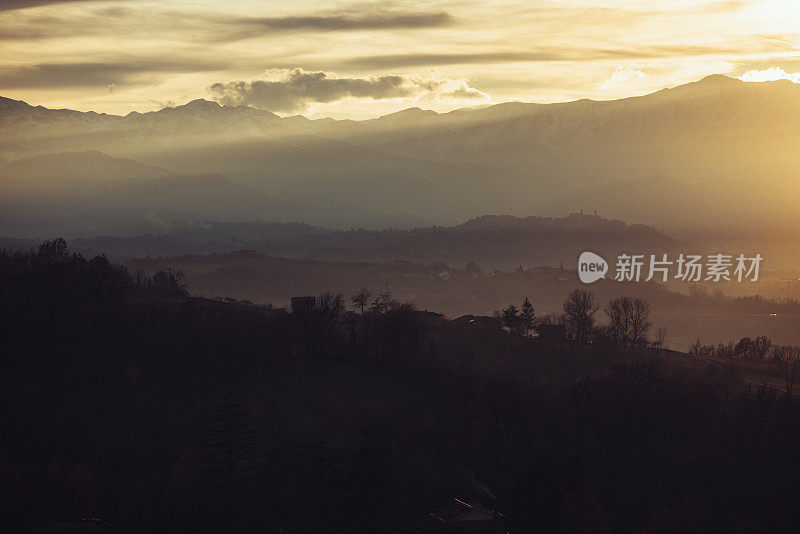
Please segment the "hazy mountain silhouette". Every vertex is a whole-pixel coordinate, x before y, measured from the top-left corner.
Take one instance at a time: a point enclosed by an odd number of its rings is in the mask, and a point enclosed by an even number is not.
[[[164,169],[148,166],[129,159],[115,158],[94,150],[80,153],[60,153],[39,155],[9,163],[3,166],[0,176],[0,186],[5,194],[39,194],[44,195],[78,193],[92,193],[95,189],[107,187],[129,180],[151,180],[176,174]]]
[[[167,229],[172,220],[265,221],[307,221],[315,224],[337,227],[390,227],[407,228],[428,225],[424,219],[395,213],[384,213],[329,201],[311,196],[300,197],[283,194],[270,194],[235,182],[216,174],[181,175],[125,159],[114,158],[96,151],[40,155],[10,163],[0,169],[0,205],[3,213],[0,217],[5,233],[21,235],[47,234],[57,230],[75,235],[93,235],[115,233],[127,234]]]
[[[358,261],[379,262],[399,260],[427,263],[439,261],[449,265],[461,266],[473,260],[484,268],[510,270],[521,264],[558,266],[561,261],[570,266],[576,261],[579,254],[587,249],[601,251],[611,257],[620,253],[644,253],[654,250],[670,252],[681,248],[679,242],[649,226],[628,224],[591,215],[574,214],[561,218],[498,216],[483,216],[452,227],[424,228],[404,231],[362,232],[339,232],[333,235],[304,237],[301,241],[305,257],[329,261]],[[273,250],[276,254],[286,255],[284,250]]]
[[[404,211],[439,224],[451,224],[486,213],[553,213],[557,206],[570,211],[583,208],[638,222],[647,213],[661,214],[648,220],[670,229],[694,226],[699,228],[783,224],[796,218],[797,210],[788,200],[800,192],[794,182],[795,148],[800,140],[800,86],[787,81],[749,83],[719,75],[639,97],[610,101],[583,100],[553,104],[508,103],[441,114],[416,108],[366,121],[309,120],[303,117],[281,118],[272,113],[243,106],[229,107],[202,100],[150,113],[132,113],[124,117],[42,108],[7,99],[0,100],[0,157],[9,161],[39,153],[94,150],[147,162],[184,175],[215,173],[265,192],[316,196],[377,211]],[[649,176],[666,176],[677,181],[673,186],[657,179],[652,185]],[[694,199],[708,193],[705,204]]]
[[[174,256],[233,252],[243,250],[265,253],[269,256],[330,262],[408,262],[424,264],[441,264],[442,269],[474,262],[487,272],[496,269],[511,271],[519,266],[560,265],[573,266],[580,253],[588,249],[611,257],[622,252],[633,253],[671,252],[685,249],[682,243],[650,226],[629,224],[592,215],[574,214],[564,218],[496,216],[483,216],[452,227],[432,227],[407,230],[331,230],[298,223],[247,223],[208,221],[185,222],[166,219],[150,222],[150,226],[131,224],[132,228],[142,228],[139,235],[122,236],[110,230],[103,233],[102,228],[92,237],[71,241],[75,250],[88,254],[105,253],[113,257]],[[26,249],[35,245],[36,241],[0,237],[0,249]]]
[[[708,204],[709,199],[699,195],[706,193],[706,187],[686,184],[665,176],[655,175],[641,179],[615,182],[583,188],[566,194],[553,197],[541,203],[538,210],[546,215],[575,212],[587,206],[608,217],[625,217],[628,223],[653,223],[664,224],[669,221],[677,222],[692,219],[703,204]]]

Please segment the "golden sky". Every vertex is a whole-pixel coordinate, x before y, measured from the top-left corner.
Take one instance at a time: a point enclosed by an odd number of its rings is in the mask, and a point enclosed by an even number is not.
[[[611,99],[640,94],[720,73],[754,81],[786,77],[800,82],[800,0],[683,1],[528,0],[428,2],[398,1],[381,3],[230,0],[225,2],[128,0],[108,1],[3,0],[0,4],[0,95],[39,105],[122,114],[153,110],[199,98],[214,99],[227,104],[245,104],[287,115],[301,113],[310,117],[368,118],[414,106],[440,111],[509,100],[552,102],[582,98]]]

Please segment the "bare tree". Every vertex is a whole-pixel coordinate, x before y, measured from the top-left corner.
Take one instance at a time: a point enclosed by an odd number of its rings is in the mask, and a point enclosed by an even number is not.
[[[755,338],[745,337],[740,338],[740,339],[732,350],[731,357],[735,357],[743,359],[754,360],[763,360],[769,353],[772,346],[772,341],[765,336],[760,336]]]
[[[631,306],[631,317],[629,322],[631,346],[635,347],[638,342],[645,341],[647,333],[652,324],[650,317],[651,308],[649,302],[639,298],[633,298]]]
[[[760,336],[753,339],[752,346],[753,358],[759,360],[763,360],[767,355],[769,353],[772,346],[772,340],[764,336]]]
[[[753,349],[753,342],[752,338],[744,336],[740,338],[736,344],[732,352],[732,357],[740,358],[744,359],[748,359],[752,357]]]
[[[360,309],[361,315],[364,315],[365,308],[372,294],[368,289],[361,288],[358,292],[351,297],[351,301],[356,309]]]
[[[621,297],[610,300],[603,311],[608,315],[609,319],[608,331],[614,345],[617,346],[620,344],[626,345],[629,326],[628,324],[630,316],[630,297]]]
[[[343,295],[325,292],[316,299],[312,297],[305,299],[304,305],[293,312],[299,328],[302,341],[306,346],[310,353],[317,354],[323,353],[328,343],[332,339],[344,313],[345,308]]]
[[[568,294],[563,304],[563,310],[567,318],[567,323],[574,336],[578,341],[583,342],[587,341],[588,334],[594,323],[594,314],[599,309],[594,296],[590,291],[579,289],[575,289]]]
[[[656,332],[654,342],[653,340],[655,346],[660,349],[664,348],[667,331],[666,327],[659,327]]]
[[[625,347],[629,346],[634,347],[645,338],[648,331],[652,324],[650,320],[650,306],[648,302],[640,298],[628,297],[619,297],[609,301],[604,310],[609,317],[609,331],[615,345],[621,344]]]
[[[775,346],[772,351],[773,359],[777,364],[783,375],[787,393],[792,394],[794,384],[800,370],[800,347],[792,346]]]
[[[371,310],[380,313],[385,313],[394,306],[399,304],[393,300],[393,295],[388,289],[381,293],[380,293],[376,299],[371,306]]]

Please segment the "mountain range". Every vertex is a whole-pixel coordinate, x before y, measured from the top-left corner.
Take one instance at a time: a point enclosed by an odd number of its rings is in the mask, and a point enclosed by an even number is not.
[[[0,194],[16,198],[1,222],[21,234],[48,227],[26,207],[45,209],[52,222],[76,221],[73,226],[89,233],[94,223],[82,226],[74,219],[104,212],[130,213],[131,220],[186,217],[227,221],[300,221],[340,228],[360,226],[372,228],[451,225],[488,213],[559,216],[583,210],[636,223],[654,224],[673,232],[738,228],[767,230],[788,227],[798,216],[797,148],[800,137],[800,85],[787,81],[752,83],[718,75],[643,96],[610,101],[582,100],[555,104],[507,103],[446,113],[412,109],[366,121],[281,117],[268,111],[201,100],[153,112],[120,116],[46,108],[0,97]]]

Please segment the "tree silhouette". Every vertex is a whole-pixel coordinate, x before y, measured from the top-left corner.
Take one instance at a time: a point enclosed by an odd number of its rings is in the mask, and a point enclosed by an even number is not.
[[[638,298],[633,298],[631,308],[631,318],[629,323],[630,331],[630,336],[631,346],[635,347],[638,342],[645,340],[648,331],[652,324],[650,317],[650,304],[645,300]]]
[[[752,347],[753,353],[754,358],[758,360],[763,360],[769,352],[772,346],[772,340],[771,340],[765,336],[759,336],[754,339]]]
[[[783,376],[787,394],[791,395],[797,377],[800,372],[800,347],[792,346],[775,346],[773,349],[773,359],[777,364]]]
[[[510,304],[499,313],[499,317],[505,327],[506,327],[512,332],[518,332],[520,325],[520,315],[519,310],[514,304]]]
[[[325,292],[316,299],[312,308],[301,313],[298,317],[300,323],[302,339],[312,354],[322,354],[333,337],[345,311],[344,298],[342,294],[335,294],[331,292]]]
[[[62,257],[68,255],[68,245],[64,238],[60,237],[51,240],[49,239],[39,245],[38,251],[42,255],[52,258]]]
[[[351,301],[356,309],[360,309],[361,315],[364,315],[365,308],[372,294],[368,289],[361,288],[358,292],[351,297]]]
[[[653,342],[656,347],[660,349],[664,347],[665,342],[667,334],[667,330],[666,327],[659,327],[656,332],[654,341]]]
[[[520,311],[520,322],[523,335],[527,336],[535,326],[535,311],[533,305],[527,296],[526,296],[522,304]]]
[[[586,341],[590,330],[594,323],[594,315],[598,308],[594,295],[590,291],[579,289],[575,289],[568,294],[563,304],[563,310],[567,318],[567,324],[575,338],[582,343]]]
[[[378,295],[378,296],[372,305],[371,310],[380,313],[385,313],[396,303],[393,299],[393,295],[389,290],[385,290],[385,291]]]
[[[611,299],[604,309],[610,320],[607,328],[614,344],[634,347],[643,340],[652,324],[650,320],[650,306],[648,302],[639,298],[625,296]]]

